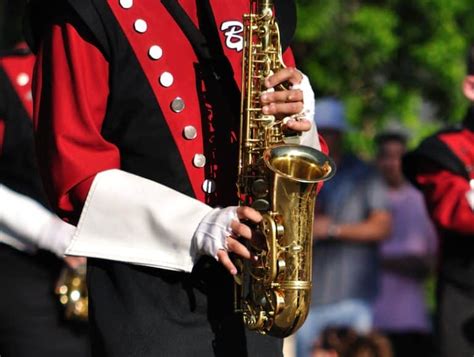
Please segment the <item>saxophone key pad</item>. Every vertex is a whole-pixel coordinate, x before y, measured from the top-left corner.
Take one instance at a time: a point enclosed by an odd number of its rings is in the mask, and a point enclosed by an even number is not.
[[[252,192],[256,197],[260,198],[264,197],[268,195],[268,185],[265,180],[261,179],[257,179],[259,180],[255,180],[252,184]]]
[[[266,200],[262,199],[258,199],[253,202],[252,207],[253,208],[258,211],[265,211],[269,210],[270,206],[270,203]]]

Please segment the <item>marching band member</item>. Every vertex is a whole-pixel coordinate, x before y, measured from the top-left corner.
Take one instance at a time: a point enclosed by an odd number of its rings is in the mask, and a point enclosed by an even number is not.
[[[260,222],[260,213],[248,207],[237,207],[235,188],[237,168],[242,45],[242,15],[249,12],[249,0],[224,1],[210,0],[197,1],[64,0],[45,5],[43,0],[32,4],[33,43],[38,52],[34,94],[36,106],[34,115],[42,174],[49,185],[48,193],[58,213],[65,219],[79,225],[67,254],[88,256],[88,280],[93,351],[95,356],[281,356],[282,340],[246,331],[239,315],[233,312],[232,275],[237,271],[229,257],[229,252],[251,259],[248,249],[235,238],[251,239],[252,232],[245,221]],[[314,97],[308,79],[293,68],[287,68],[266,79],[269,90],[282,82],[292,83],[293,89],[279,92],[269,91],[261,97],[264,112],[281,116],[304,115],[311,120]],[[295,9],[292,1],[277,1],[276,9],[281,25],[283,47],[287,48],[295,26]],[[308,119],[288,121],[288,129],[303,132],[300,143],[321,148],[315,127]],[[285,50],[284,59],[289,66],[294,65],[290,50]],[[44,5],[48,7],[49,17],[35,16]]]
[[[35,57],[24,45],[16,49],[3,54],[0,58],[0,282],[3,292],[0,298],[0,355],[4,357],[12,356],[16,357],[27,356],[72,356],[83,357],[89,355],[88,342],[84,328],[77,328],[64,320],[59,302],[54,294],[54,287],[63,264],[64,254],[74,232],[74,227],[62,221],[47,209],[47,205],[34,158],[32,117],[31,80]],[[74,267],[82,263],[83,259],[70,257],[65,259],[67,264]]]
[[[440,262],[437,285],[437,340],[440,357],[470,355],[474,353],[474,231],[474,77],[474,47],[471,47],[468,58],[468,73],[463,82],[463,94],[472,103],[462,124],[457,127],[444,130],[424,140],[416,150],[409,153],[404,159],[404,170],[407,176],[423,193],[431,217],[437,228],[440,239]]]

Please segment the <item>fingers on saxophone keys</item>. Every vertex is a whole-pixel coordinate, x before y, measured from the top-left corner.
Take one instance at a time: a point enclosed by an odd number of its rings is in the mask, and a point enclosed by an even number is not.
[[[235,275],[237,274],[237,270],[235,266],[231,260],[228,254],[225,250],[219,250],[217,253],[217,257],[219,262],[233,275]]]
[[[242,220],[249,220],[255,223],[259,223],[262,219],[262,217],[260,213],[254,209],[250,207],[246,206],[242,206],[238,207],[236,212],[239,219]]]
[[[302,82],[303,76],[297,69],[292,67],[287,67],[289,68],[284,68],[280,70],[274,74],[268,77],[265,81],[265,85],[267,88],[271,88],[281,83],[288,81],[292,84],[298,84]]]
[[[251,259],[252,256],[250,252],[245,245],[244,245],[237,240],[231,237],[230,237],[228,238],[227,239],[227,248],[228,252],[231,252],[245,259]]]
[[[310,121],[305,119],[301,120],[298,121],[294,119],[290,119],[286,124],[288,129],[290,129],[296,131],[309,131],[311,128],[311,123]]]
[[[293,90],[287,90],[283,91],[269,92],[262,94],[261,99],[261,104],[268,104],[273,102],[277,103],[294,102],[303,102],[303,91],[299,89],[295,89]]]
[[[262,107],[262,111],[264,114],[275,115],[279,114],[286,115],[291,115],[299,113],[303,110],[303,102],[299,101],[301,102],[278,103],[271,103]]]
[[[251,239],[252,237],[252,230],[246,225],[237,221],[232,221],[231,226],[232,231],[236,237],[242,237],[247,239]]]

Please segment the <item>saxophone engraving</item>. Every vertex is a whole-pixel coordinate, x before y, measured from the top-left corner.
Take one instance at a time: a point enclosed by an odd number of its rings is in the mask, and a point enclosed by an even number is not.
[[[237,186],[241,205],[251,206],[262,213],[263,219],[255,233],[260,237],[247,246],[258,258],[258,262],[236,259],[238,273],[235,278],[235,310],[242,313],[246,327],[261,333],[284,338],[294,332],[304,323],[310,306],[312,258],[312,232],[317,185],[335,175],[335,166],[332,160],[321,152],[310,147],[285,143],[284,121],[271,115],[263,115],[259,98],[265,90],[264,80],[270,75],[285,67],[283,62],[279,31],[273,12],[273,0],[251,0],[251,12],[244,16],[244,44],[242,64],[242,82],[240,148]],[[283,90],[288,88],[282,85],[274,90]]]

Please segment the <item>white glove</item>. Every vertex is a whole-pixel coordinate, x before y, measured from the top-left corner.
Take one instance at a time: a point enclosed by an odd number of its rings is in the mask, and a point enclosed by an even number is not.
[[[311,129],[308,131],[302,133],[300,139],[300,145],[310,146],[318,150],[321,150],[318,133],[315,121],[313,120],[315,113],[315,95],[310,83],[309,79],[304,73],[300,72],[303,78],[299,84],[295,84],[291,86],[291,89],[300,89],[303,93],[303,110],[298,114],[296,114],[297,117],[307,119],[311,124]]]
[[[75,227],[64,222],[36,201],[9,188],[0,184],[0,233],[4,226],[14,234],[13,240],[4,242],[20,249],[25,248],[25,242],[30,245],[44,249],[52,252],[60,257],[63,257],[67,246],[71,240],[74,233]]]
[[[193,237],[192,248],[195,261],[201,255],[208,255],[213,257],[217,260],[217,252],[220,250],[227,250],[227,245],[226,241],[228,237],[232,235],[231,223],[234,221],[238,221],[236,205],[231,207],[221,208],[217,208],[208,213],[201,221]]]
[[[308,120],[312,122],[314,117],[315,111],[315,95],[310,83],[309,79],[304,73],[300,72],[303,78],[301,82],[297,84],[291,85],[291,89],[295,90],[298,89],[303,92],[303,104],[304,106],[302,112],[297,115],[301,116]]]
[[[51,251],[59,257],[64,257],[65,252],[70,243],[75,232],[76,227],[63,221],[55,216],[53,216],[49,222],[44,226],[39,235],[37,239],[36,243],[40,248]]]

